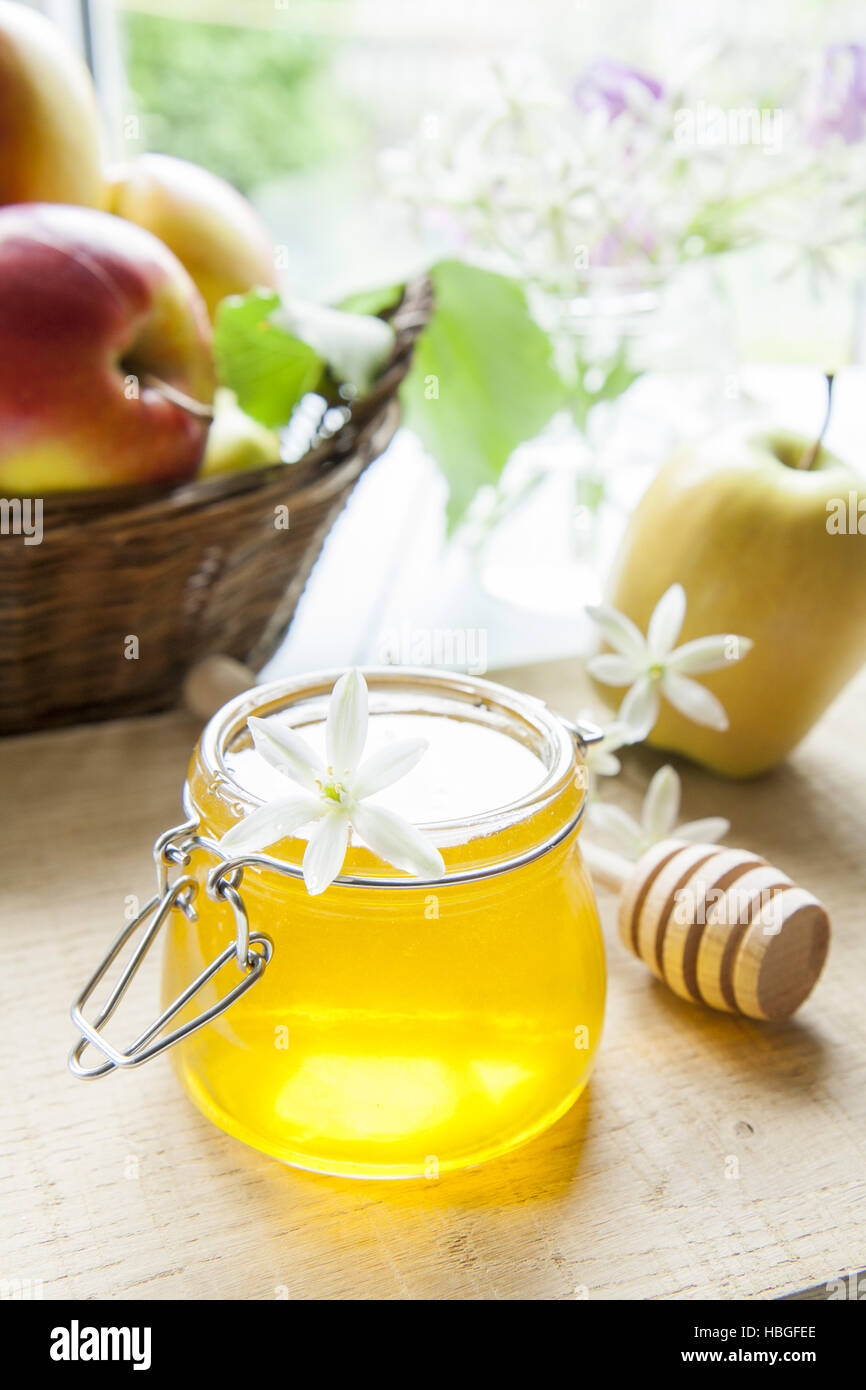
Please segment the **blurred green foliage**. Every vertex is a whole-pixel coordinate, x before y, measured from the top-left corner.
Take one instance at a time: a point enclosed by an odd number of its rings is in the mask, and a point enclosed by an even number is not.
[[[128,11],[120,15],[129,89],[143,125],[144,147],[192,160],[218,173],[246,193],[269,179],[315,163],[353,140],[353,119],[340,105],[335,85],[327,80],[330,46],[325,36],[312,32],[294,33],[284,29],[247,28],[185,20]]]

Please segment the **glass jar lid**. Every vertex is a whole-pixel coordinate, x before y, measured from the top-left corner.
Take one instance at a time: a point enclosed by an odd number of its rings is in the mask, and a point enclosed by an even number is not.
[[[369,718],[366,755],[393,739],[422,735],[429,745],[419,764],[405,779],[371,799],[414,822],[442,852],[447,868],[446,879],[501,871],[558,843],[578,825],[584,806],[586,778],[582,741],[576,732],[538,700],[481,678],[406,667],[364,668],[369,694]],[[275,682],[246,692],[222,708],[205,728],[192,761],[185,794],[187,810],[199,819],[203,836],[213,840],[268,799],[291,792],[293,785],[255,752],[246,721],[252,715],[277,721],[300,733],[318,752],[324,749],[324,730],[330,693],[341,671]],[[353,836],[339,882],[417,886],[419,882],[384,864]],[[289,865],[299,865],[306,843],[303,830],[267,852]]]

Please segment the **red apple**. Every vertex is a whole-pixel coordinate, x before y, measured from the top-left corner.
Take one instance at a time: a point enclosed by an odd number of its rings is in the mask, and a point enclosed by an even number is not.
[[[194,163],[166,155],[147,154],[108,173],[107,206],[113,212],[151,231],[171,248],[192,275],[213,316],[220,301],[229,294],[241,294],[260,287],[275,287],[275,250],[265,226],[249,202],[226,181]]]
[[[0,209],[0,491],[34,496],[49,491],[190,478],[204,452],[214,383],[210,328],[205,305],[186,271],[168,248],[148,232],[106,212],[50,204],[21,204]]]
[[[104,189],[100,166],[100,126],[95,93],[89,72],[60,31],[32,8],[0,0],[0,203],[35,201],[103,205]]]

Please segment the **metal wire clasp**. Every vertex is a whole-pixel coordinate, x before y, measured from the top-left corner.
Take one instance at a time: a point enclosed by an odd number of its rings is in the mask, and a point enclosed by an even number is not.
[[[265,934],[250,933],[246,911],[238,887],[240,874],[218,878],[209,896],[227,901],[233,910],[237,927],[236,938],[192,982],[125,1050],[111,1045],[100,1030],[115,1011],[165,921],[176,907],[195,922],[194,900],[199,884],[191,875],[183,875],[168,885],[169,866],[188,867],[191,850],[201,843],[194,833],[198,825],[193,819],[162,834],[153,846],[158,891],[122,930],[74,1004],[70,1015],[81,1036],[69,1055],[69,1069],[81,1079],[95,1079],[117,1069],[138,1067],[220,1016],[260,978],[272,956],[273,944]],[[165,1028],[233,956],[245,976],[217,1003],[183,1025],[160,1037]],[[93,1023],[85,1019],[83,1009],[121,951],[140,929],[142,934],[130,958]],[[106,1060],[89,1067],[81,1062],[86,1047],[93,1046]]]
[[[585,753],[587,746],[601,741],[604,736],[604,731],[600,726],[589,720],[584,719],[573,721],[563,716],[558,715],[559,720],[571,735],[577,744],[581,754]]]

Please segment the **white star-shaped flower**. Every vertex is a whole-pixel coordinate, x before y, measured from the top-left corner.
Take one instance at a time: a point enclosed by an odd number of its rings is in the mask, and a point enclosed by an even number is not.
[[[417,763],[429,745],[422,737],[396,741],[360,763],[368,729],[368,694],[365,680],[355,669],[338,679],[331,694],[326,723],[327,764],[292,728],[252,716],[247,721],[256,750],[274,768],[299,787],[295,792],[267,803],[234,825],[220,840],[220,848],[232,857],[263,850],[314,822],[303,860],[304,881],[311,896],[321,894],[339,874],[347,851],[350,828],[382,860],[406,872],[424,878],[440,878],[446,870],[441,854],[415,826],[387,809],[365,804],[367,798],[405,776]]]
[[[641,733],[620,720],[614,720],[604,730],[602,738],[586,745],[584,757],[587,773],[589,794],[593,794],[598,776],[609,777],[617,776],[621,770],[621,761],[616,755],[619,750],[638,741]],[[578,726],[582,720],[578,715]]]
[[[681,787],[680,778],[672,766],[664,765],[652,778],[645,796],[639,822],[617,805],[597,802],[590,803],[587,813],[590,824],[606,834],[626,858],[635,861],[658,841],[673,838],[697,842],[717,843],[730,831],[730,823],[723,817],[710,817],[680,825],[676,824],[680,807]]]
[[[689,677],[694,674],[709,672],[737,662],[751,650],[753,643],[748,637],[731,634],[718,634],[695,639],[675,649],[686,611],[686,594],[681,584],[675,583],[663,594],[650,617],[646,638],[630,618],[608,605],[587,606],[586,611],[616,651],[595,656],[588,663],[588,671],[602,683],[614,686],[630,685],[618,712],[618,721],[636,729],[636,738],[645,738],[657,722],[662,695],[687,718],[722,732],[728,728],[728,718],[723,705],[709,689]]]

